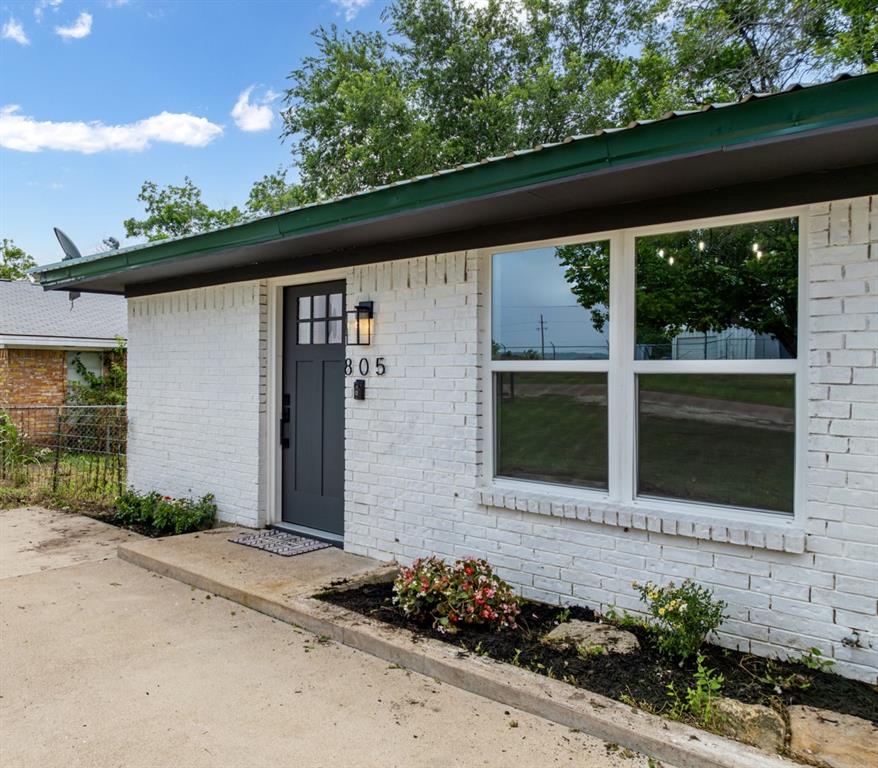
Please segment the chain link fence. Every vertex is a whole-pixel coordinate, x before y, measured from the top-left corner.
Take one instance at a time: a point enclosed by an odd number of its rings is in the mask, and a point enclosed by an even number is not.
[[[49,498],[56,503],[73,507],[80,506],[109,507],[126,486],[126,455],[127,419],[125,406],[94,406],[62,405],[58,406],[22,406],[0,407],[0,501],[34,502]]]

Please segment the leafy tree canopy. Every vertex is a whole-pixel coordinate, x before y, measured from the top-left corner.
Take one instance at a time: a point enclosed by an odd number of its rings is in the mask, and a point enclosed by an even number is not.
[[[0,247],[0,279],[9,280],[22,280],[27,278],[27,271],[36,266],[35,260],[21,248],[15,245],[11,239],[3,238]]]
[[[247,212],[252,215],[268,215],[281,212],[308,202],[300,186],[287,181],[287,169],[279,168],[276,172],[266,175],[252,185],[247,204]]]
[[[314,31],[318,51],[290,74],[291,86],[286,90],[283,136],[291,140],[305,198],[312,200],[353,192],[610,125],[623,125],[633,119],[657,117],[668,110],[739,98],[750,92],[778,90],[793,81],[824,80],[839,66],[855,71],[878,67],[878,23],[873,0],[489,0],[480,6],[461,0],[397,0],[385,10],[385,31],[341,33],[335,26]]]
[[[144,203],[146,210],[146,218],[139,220],[131,217],[123,222],[127,237],[145,236],[150,242],[178,236],[198,233],[239,222],[243,217],[241,212],[236,206],[229,209],[211,209],[202,201],[201,191],[187,175],[182,186],[170,185],[161,190],[153,181],[145,181],[137,198]]]

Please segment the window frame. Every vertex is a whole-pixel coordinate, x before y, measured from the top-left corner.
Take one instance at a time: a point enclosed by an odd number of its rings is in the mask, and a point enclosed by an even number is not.
[[[692,515],[700,519],[757,521],[761,523],[799,521],[803,518],[806,494],[808,404],[808,206],[794,206],[606,231],[598,231],[479,250],[482,281],[481,344],[483,411],[482,430],[484,458],[481,481],[497,489],[524,494],[564,496],[569,499],[617,504],[632,511],[645,510]],[[675,232],[694,228],[742,224],[787,217],[798,218],[798,335],[796,359],[742,360],[635,360],[635,319],[636,261],[635,242],[637,237]],[[795,418],[794,495],[793,514],[699,502],[637,495],[637,375],[659,373],[785,374],[794,376]],[[492,258],[496,254],[593,240],[610,240],[609,355],[608,360],[492,360]],[[496,474],[495,372],[606,372],[608,387],[608,491],[503,477]]]

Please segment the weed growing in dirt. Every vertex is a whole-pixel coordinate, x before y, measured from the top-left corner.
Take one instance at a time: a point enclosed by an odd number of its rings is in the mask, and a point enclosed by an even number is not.
[[[672,718],[680,720],[691,718],[704,727],[716,727],[718,716],[714,707],[715,700],[719,697],[724,681],[724,676],[707,667],[705,663],[705,657],[699,653],[697,660],[697,668],[693,679],[694,685],[687,688],[682,697],[677,691],[673,683],[669,683],[667,687],[668,696],[670,701],[670,710],[669,714]]]

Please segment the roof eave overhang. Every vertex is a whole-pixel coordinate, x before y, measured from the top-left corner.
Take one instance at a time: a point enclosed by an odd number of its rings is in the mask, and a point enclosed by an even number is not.
[[[0,348],[28,348],[98,350],[113,349],[118,344],[117,339],[103,338],[89,338],[54,336],[0,334]]]
[[[130,294],[174,290],[174,284],[211,284],[221,272],[226,281],[308,270],[307,259],[322,254],[338,266],[356,262],[358,251],[393,244],[391,259],[417,255],[433,237],[437,245],[451,233],[499,231],[487,239],[500,245],[505,232],[528,233],[524,224],[582,212],[606,210],[723,189],[765,185],[810,176],[848,171],[858,179],[878,162],[878,77],[868,76],[805,89],[770,98],[603,135],[430,178],[246,223],[232,228],[137,249],[41,268],[41,281],[46,288]],[[802,185],[783,194],[784,204],[813,202],[815,191]],[[468,247],[485,245],[485,235]],[[861,193],[852,184],[849,196]],[[404,243],[420,244],[407,250]]]

